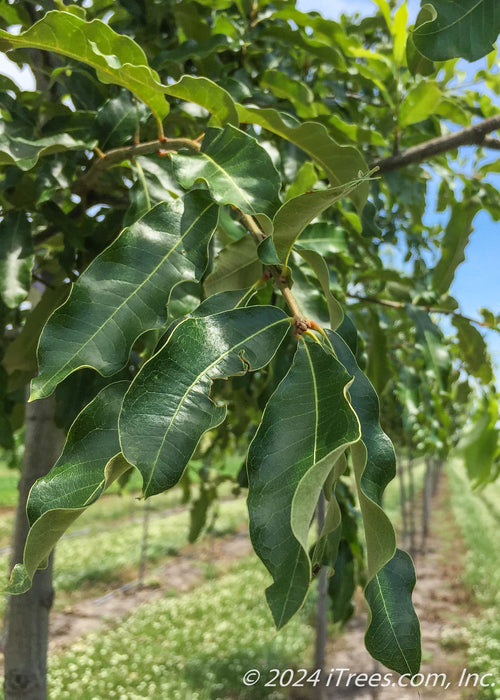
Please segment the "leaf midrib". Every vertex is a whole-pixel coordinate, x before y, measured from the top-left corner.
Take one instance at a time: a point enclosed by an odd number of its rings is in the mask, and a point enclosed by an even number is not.
[[[266,331],[275,326],[285,322],[289,323],[289,317],[284,317],[277,321],[260,328],[257,332],[247,336],[241,341],[235,345],[228,348],[225,352],[220,354],[217,359],[208,365],[203,371],[198,374],[194,380],[188,387],[181,398],[175,411],[166,429],[162,440],[155,457],[152,470],[144,491],[146,493],[151,484],[152,480],[157,468],[159,458],[165,444],[165,442],[177,416],[183,405],[187,397],[194,387],[208,372],[239,347]],[[200,319],[193,319],[196,321],[200,321]]]
[[[201,219],[211,207],[216,206],[212,201],[195,219],[192,223],[183,233],[174,245],[148,275],[122,302],[111,314],[85,342],[58,371],[55,376],[60,376],[64,371],[90,342],[91,342],[126,304],[143,288],[145,284],[149,282],[153,276],[177,248],[192,229]],[[54,377],[52,379],[45,382],[39,389],[37,393],[43,393],[44,389],[53,381]]]

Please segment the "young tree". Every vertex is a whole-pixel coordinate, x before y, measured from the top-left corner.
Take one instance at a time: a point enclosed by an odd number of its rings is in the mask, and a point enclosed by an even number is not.
[[[301,607],[312,582],[322,565],[335,569],[360,546],[345,516],[346,480],[352,475],[363,520],[367,552],[365,594],[371,613],[365,644],[375,658],[401,673],[416,673],[420,662],[420,631],[411,601],[415,573],[409,556],[397,548],[394,530],[382,508],[383,490],[395,472],[394,450],[380,426],[376,389],[383,394],[398,372],[391,351],[400,333],[428,348],[428,376],[439,377],[442,339],[430,315],[447,314],[454,320],[463,366],[487,385],[493,376],[483,338],[448,293],[456,268],[462,261],[475,214],[482,206],[498,217],[498,194],[487,180],[488,166],[477,167],[474,180],[463,175],[452,156],[458,145],[475,145],[476,166],[486,147],[499,147],[491,135],[500,124],[492,99],[463,88],[458,98],[449,90],[456,56],[472,57],[462,47],[463,2],[455,5],[454,29],[449,29],[446,2],[423,7],[414,33],[409,32],[406,3],[393,12],[384,0],[375,17],[335,22],[299,11],[291,0],[231,0],[148,3],[97,1],[67,4],[49,1],[1,6],[4,26],[21,25],[22,32],[0,31],[0,47],[35,70],[37,91],[23,92],[3,78],[1,161],[3,165],[0,289],[6,335],[3,365],[9,378],[1,426],[15,429],[24,387],[30,379],[33,408],[55,392],[56,422],[67,431],[66,445],[52,470],[32,487],[26,509],[30,527],[22,563],[13,568],[9,592],[24,595],[64,530],[117,478],[133,466],[141,472],[145,498],[177,485],[195,449],[206,458],[231,444],[249,442],[246,473],[252,545],[274,578],[266,596],[278,629]],[[423,223],[428,171],[441,178],[438,208],[451,212],[445,231]],[[29,671],[21,677],[7,657],[6,697],[42,697]],[[382,245],[398,243],[407,249],[408,273],[385,269]],[[307,546],[310,526],[321,492],[328,501],[324,526],[312,550]],[[473,25],[475,55],[488,53],[495,37],[477,34]],[[497,329],[498,319],[487,310],[481,323]],[[17,624],[10,607],[7,632]],[[449,183],[462,182],[461,199]],[[447,135],[446,121],[460,128]]]

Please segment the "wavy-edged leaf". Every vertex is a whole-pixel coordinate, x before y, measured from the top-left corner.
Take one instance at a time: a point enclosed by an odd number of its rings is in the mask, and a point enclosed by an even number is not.
[[[122,450],[127,460],[136,466],[143,476],[143,492],[146,497],[163,491],[177,484],[203,433],[224,421],[227,407],[213,403],[210,397],[212,380],[256,370],[269,363],[290,327],[289,317],[278,308],[265,306],[250,306],[199,318],[188,318],[177,326],[162,349],[145,364],[135,378],[124,399],[119,425]]]
[[[231,124],[238,127],[239,123],[238,115],[235,104],[230,94],[223,88],[207,78],[185,75],[177,82],[165,88],[165,93],[174,97],[195,103],[203,107],[212,114],[215,121],[218,125],[223,127],[227,124]]]
[[[421,654],[420,647],[420,627],[411,602],[411,595],[416,582],[415,572],[412,560],[406,552],[397,549],[393,557],[368,583],[364,592],[371,614],[371,619],[365,637],[365,645],[370,654],[384,664],[400,673],[414,674],[419,672]]]
[[[491,52],[500,30],[500,6],[496,0],[432,0],[421,8],[427,10],[427,16],[421,18],[413,32],[413,42],[420,53],[432,61],[441,61],[461,57],[473,62]]]
[[[205,192],[198,190],[187,194],[183,199],[157,205],[141,219],[123,231],[117,239],[93,261],[74,286],[66,303],[54,312],[43,330],[38,351],[40,373],[32,382],[32,399],[49,395],[60,381],[77,369],[84,366],[92,367],[105,376],[112,375],[126,363],[133,341],[146,330],[161,327],[166,321],[166,305],[172,288],[179,283],[199,278],[206,266],[208,242],[217,224],[217,207]]]
[[[0,49],[5,50],[25,47],[51,51],[85,63],[96,69],[98,78],[105,83],[117,84],[131,91],[148,106],[160,121],[168,115],[169,106],[164,96],[164,87],[161,83],[157,73],[150,68],[144,51],[134,40],[123,34],[116,33],[110,26],[97,19],[88,22],[70,13],[62,11],[51,11],[25,31],[15,35],[0,29]]]
[[[332,186],[340,186],[357,178],[360,173],[366,173],[368,168],[364,159],[357,149],[351,146],[342,146],[336,143],[329,135],[327,130],[323,125],[316,122],[306,122],[300,125],[290,116],[272,109],[260,109],[236,104],[240,122],[256,124],[269,131],[278,135],[294,144],[315,160],[323,169]],[[361,214],[369,190],[369,185],[366,181],[349,194]]]
[[[305,193],[287,201],[279,209],[273,219],[273,232],[272,237],[279,262],[286,265],[295,242],[307,225],[322,212],[360,186],[362,180],[356,180],[339,187]]]
[[[228,123],[223,129],[213,128],[208,129],[203,139],[201,151],[196,155],[178,154],[172,156],[176,176],[183,187],[190,188],[199,180],[205,181],[214,199],[220,204],[230,204],[249,214],[264,214],[271,218],[280,204],[278,196],[280,185],[280,177],[267,151],[252,137]]]
[[[330,327],[333,330],[340,326],[344,318],[344,314],[341,306],[330,291],[330,280],[328,267],[324,259],[319,253],[313,250],[302,249],[298,251],[301,256],[308,264],[314,272],[320,283],[322,291],[328,307]]]
[[[0,296],[7,307],[16,308],[26,297],[31,285],[31,273],[33,266],[34,258],[30,223],[24,212],[17,211],[15,212],[7,212],[0,224]]]
[[[96,144],[97,140],[79,140],[65,133],[45,137],[35,140],[30,140],[21,136],[10,133],[9,125],[4,122],[0,122],[0,165],[15,165],[23,171],[28,171],[36,165],[40,157],[54,153],[69,150],[77,150],[92,149]]]
[[[326,332],[337,357],[354,379],[349,391],[352,405],[361,424],[361,441],[351,447],[358,495],[365,532],[369,580],[364,593],[370,608],[370,619],[365,639],[368,651],[380,662],[398,672],[413,674],[419,671],[421,656],[420,629],[418,619],[413,608],[411,596],[415,581],[414,569],[408,556],[396,549],[395,531],[381,506],[383,492],[389,481],[394,478],[396,469],[394,449],[391,442],[380,426],[378,398],[372,386],[359,367],[353,354],[340,335],[331,331]]]
[[[206,293],[210,295],[220,292],[238,289],[252,285],[261,277],[263,268],[257,254],[257,248],[252,238],[248,235],[236,241],[231,243],[220,251],[215,259],[213,269],[205,279],[204,286]]]
[[[347,446],[359,439],[360,433],[358,421],[346,397],[346,393],[351,379],[342,365],[319,345],[300,342],[293,365],[268,402],[259,428],[250,446],[247,462],[249,485],[248,503],[251,539],[255,550],[273,576],[274,581],[266,593],[276,626],[280,629],[302,605],[307,593],[311,579],[311,563],[308,552],[307,536],[319,495],[324,483]]]
[[[131,467],[120,453],[117,424],[122,400],[129,383],[125,381],[108,385],[78,415],[70,429],[61,455],[49,473],[36,481],[30,492],[27,505],[27,512],[30,528],[25,545],[23,563],[15,565],[7,592],[18,594],[29,589],[35,570],[42,567],[59,539],[77,517],[89,506],[97,500],[110,483]]]

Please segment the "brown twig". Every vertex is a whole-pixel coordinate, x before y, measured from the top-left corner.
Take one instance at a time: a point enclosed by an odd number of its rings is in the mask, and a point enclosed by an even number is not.
[[[409,148],[402,152],[376,161],[369,167],[373,168],[377,167],[379,172],[382,173],[401,168],[410,164],[422,162],[428,158],[454,149],[464,145],[481,145],[486,147],[500,150],[500,140],[487,135],[500,128],[500,115],[496,115],[454,133],[434,138]]]
[[[394,309],[403,310],[409,305],[417,309],[425,311],[429,313],[435,313],[445,315],[453,316],[483,327],[500,332],[499,328],[492,326],[486,322],[464,315],[454,310],[446,309],[430,306],[395,301],[386,299],[382,299],[378,297],[358,295],[358,294],[349,293],[345,295],[349,298],[358,300],[364,302],[373,303]]]
[[[174,152],[183,148],[198,152],[200,151],[201,145],[196,141],[186,138],[165,138],[118,148],[100,154],[95,158],[87,172],[78,179],[73,188],[73,191],[78,194],[92,188],[103,171],[123,161],[142,155],[146,155],[164,151]]]
[[[301,330],[304,323],[308,323],[308,321],[302,313],[298,304],[285,277],[280,266],[272,265],[267,268],[284,297],[293,315],[296,328],[296,332]],[[248,214],[242,213],[241,216],[254,240],[258,244],[262,242],[266,237],[252,216]],[[307,328],[311,327],[308,324]]]

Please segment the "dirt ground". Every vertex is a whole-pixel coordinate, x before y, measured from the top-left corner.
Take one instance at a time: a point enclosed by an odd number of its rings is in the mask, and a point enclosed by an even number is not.
[[[402,688],[397,685],[397,673],[389,687],[370,688],[364,678],[360,679],[359,687],[354,686],[355,676],[348,684],[344,682],[349,673],[364,674],[386,674],[388,670],[373,660],[364,647],[364,637],[368,615],[361,595],[357,601],[357,612],[347,625],[343,634],[329,644],[327,656],[326,672],[334,671],[329,687],[323,695],[317,690],[311,695],[295,695],[294,700],[310,698],[354,698],[358,700],[377,698],[381,700],[426,700],[441,696],[449,700],[475,698],[477,694],[473,687],[458,687],[463,670],[467,668],[467,643],[459,634],[464,622],[474,616],[476,611],[470,593],[462,583],[463,562],[466,551],[457,526],[451,514],[447,484],[443,476],[433,502],[433,514],[425,550],[414,557],[417,575],[417,582],[413,596],[414,605],[421,623],[422,643],[423,650],[421,672],[427,681],[428,674],[446,674],[446,689],[441,686],[441,677],[433,688],[434,676],[424,686],[424,677],[420,688]],[[338,686],[339,669],[350,669],[343,673]],[[380,682],[376,676],[372,684]]]
[[[347,684],[342,680],[337,684],[339,669],[345,669],[343,679],[349,674],[385,674],[387,669],[374,661],[365,650],[364,642],[367,614],[361,592],[358,597],[356,614],[347,625],[343,633],[329,643],[325,671],[333,673],[329,689],[298,690],[291,696],[296,700],[340,698],[395,700],[427,700],[442,695],[448,700],[469,699],[477,696],[474,688],[457,687],[463,670],[467,668],[466,641],[460,637],[460,629],[465,621],[475,614],[474,602],[462,582],[462,571],[465,548],[450,512],[449,496],[446,482],[443,478],[435,496],[429,536],[424,551],[416,554],[417,583],[414,593],[414,603],[421,622],[423,651],[422,674],[446,674],[449,685],[445,690],[441,685],[406,689],[393,684],[388,687],[375,688],[355,686],[354,679]],[[143,589],[132,583],[97,599],[80,601],[60,612],[52,612],[50,652],[60,651],[87,633],[108,627],[143,603],[157,599],[170,592],[182,593],[193,589],[205,580],[214,567],[219,574],[234,561],[249,554],[251,547],[246,531],[237,534],[188,546],[173,560],[149,572]]]

